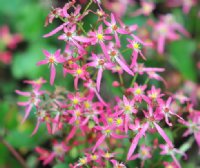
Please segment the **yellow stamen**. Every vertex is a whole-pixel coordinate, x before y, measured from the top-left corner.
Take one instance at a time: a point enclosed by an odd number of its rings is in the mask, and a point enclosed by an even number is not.
[[[143,91],[139,88],[138,87],[135,91],[135,94],[140,95],[142,92]]]
[[[103,34],[97,34],[97,38],[99,41],[103,41],[104,38]]]
[[[77,69],[76,72],[79,76],[80,75],[83,73],[83,70],[81,69]]]
[[[74,105],[75,103],[75,105],[79,103],[79,100],[76,98],[75,97],[72,101]]]
[[[113,123],[113,118],[109,117],[107,120],[109,123]]]

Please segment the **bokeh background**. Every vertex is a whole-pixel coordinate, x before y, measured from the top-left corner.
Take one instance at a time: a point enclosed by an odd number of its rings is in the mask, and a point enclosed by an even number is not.
[[[44,27],[45,19],[49,12],[52,6],[60,6],[68,1],[62,0],[0,0],[0,89],[0,167],[5,168],[21,168],[20,164],[12,154],[9,148],[9,146],[17,150],[27,163],[29,167],[41,167],[34,149],[37,145],[48,146],[48,142],[53,138],[47,132],[45,126],[41,126],[37,134],[32,137],[30,136],[35,126],[35,122],[34,111],[24,124],[20,123],[24,114],[24,109],[17,106],[17,101],[24,99],[15,94],[15,90],[29,90],[29,87],[22,81],[28,79],[36,79],[42,76],[49,81],[49,71],[46,66],[37,67],[36,63],[43,58],[42,49],[54,51],[58,48],[63,48],[64,44],[59,42],[55,36],[47,39],[41,37],[59,24],[59,21],[57,21],[47,27]],[[135,1],[135,5],[125,5],[125,12],[122,18],[126,24],[139,24],[139,33],[143,33],[144,26],[149,17],[156,20],[160,14],[172,13],[179,23],[183,25],[192,36],[189,38],[181,37],[181,39],[166,44],[166,54],[162,55],[150,50],[147,55],[148,59],[146,65],[153,67],[166,67],[166,72],[162,75],[169,85],[167,89],[172,92],[184,87],[195,90],[195,95],[199,102],[200,92],[199,82],[200,80],[200,27],[200,10],[199,3],[191,9],[191,11],[186,15],[183,13],[181,8],[170,8],[166,6],[166,0],[156,0],[156,7],[150,17],[141,16],[131,17],[125,13],[136,10],[139,5],[139,1]],[[66,80],[62,77],[61,68],[54,84],[72,89],[73,79],[69,75]],[[198,150],[194,144],[190,151],[190,159],[183,167],[193,168],[199,162],[197,154]],[[105,72],[105,77],[104,87],[112,85],[113,77]],[[109,2],[117,2],[111,10],[117,11],[121,11],[123,1],[119,2],[113,1]],[[112,94],[119,94],[119,89],[111,89]],[[159,82],[151,81],[157,86],[164,87]],[[45,89],[53,90],[49,84],[45,84]],[[71,151],[70,157],[76,156],[76,151]],[[92,17],[87,17],[86,23],[92,20]],[[14,44],[11,46],[7,45],[11,40]],[[200,107],[197,102],[197,108]],[[84,1],[80,1],[82,2],[84,6]]]

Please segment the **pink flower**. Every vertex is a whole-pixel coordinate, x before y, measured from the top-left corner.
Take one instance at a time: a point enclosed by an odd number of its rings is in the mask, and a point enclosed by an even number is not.
[[[143,146],[142,144],[139,150],[139,153],[134,155],[130,158],[130,160],[134,160],[138,158],[142,160],[141,167],[144,167],[145,160],[150,159],[152,157],[151,152],[152,148],[151,150],[151,147],[149,147],[143,144]]]
[[[141,8],[137,9],[137,10],[130,14],[130,16],[135,16],[142,15],[142,14],[146,16],[149,16],[151,14],[155,7],[155,4],[152,2],[150,2],[143,0],[141,2]]]
[[[66,44],[70,45],[68,44],[74,45],[81,51],[82,51],[86,50],[82,47],[83,46],[79,44],[79,42],[86,43],[91,42],[91,39],[83,36],[80,36],[76,35],[76,25],[75,25],[71,27],[64,27],[64,34],[60,35],[58,38],[59,40],[63,40],[69,43]]]
[[[114,14],[111,13],[111,23],[107,22],[109,21],[104,20],[104,22],[108,28],[104,31],[109,34],[114,34],[115,39],[117,47],[120,47],[121,46],[120,41],[118,34],[118,33],[121,34],[129,34],[129,32],[122,28],[118,27],[118,26],[115,19]]]
[[[175,148],[171,147],[170,147],[166,144],[167,145],[162,144],[160,145],[159,145],[162,150],[160,154],[163,155],[170,155],[174,161],[177,167],[180,168],[181,168],[181,166],[178,160],[176,159],[175,155],[176,153],[181,155],[185,157],[186,158],[187,158],[186,154],[183,152]]]
[[[10,32],[9,27],[5,25],[5,26],[0,27],[0,43],[4,43],[2,44],[6,46],[4,47],[7,47],[11,49],[15,49],[17,46],[17,44],[21,42],[23,38],[22,37],[20,34],[16,34],[12,35]]]
[[[164,114],[165,120],[166,123],[170,126],[172,126],[172,123],[170,123],[168,118],[172,116],[171,115],[177,116],[177,117],[182,120],[184,119],[177,114],[172,111],[170,105],[172,101],[172,99],[170,96],[166,102],[165,104],[161,99],[159,102],[159,107],[161,111],[162,114]]]
[[[128,73],[128,74],[133,76],[134,74],[130,69],[125,61],[123,57],[118,50],[111,46],[109,46],[108,53],[112,62],[115,62],[113,63],[117,62],[122,69]]]
[[[60,51],[61,50],[57,50],[54,54],[50,54],[47,50],[43,50],[43,52],[46,57],[46,59],[38,62],[37,65],[49,64],[50,68],[51,68],[50,77],[50,84],[53,85],[55,78],[56,74],[56,70],[55,65],[57,65],[57,63],[62,63],[66,60],[62,57],[61,58]]]
[[[40,101],[40,96],[45,93],[42,91],[37,90],[40,88],[34,88],[32,92],[24,92],[17,90],[16,91],[17,94],[28,97],[30,99],[26,102],[18,102],[19,107],[20,106],[24,106],[26,107],[25,114],[24,118],[23,118],[22,122],[23,124],[28,117],[30,113],[32,108],[35,107],[37,107],[39,104],[41,100]]]
[[[157,50],[159,54],[163,54],[165,46],[166,40],[168,39],[173,41],[178,39],[180,38],[179,34],[176,33],[179,32],[188,37],[190,36],[188,32],[178,23],[176,22],[174,16],[170,14],[167,14],[167,15],[160,17],[160,21],[154,25],[153,37],[157,42]]]
[[[104,26],[100,25],[97,31],[91,32],[88,33],[90,38],[91,38],[91,44],[93,45],[97,45],[95,44],[99,43],[106,58],[109,60],[109,56],[108,55],[106,46],[104,42],[106,40],[111,40],[112,38],[112,36],[108,36],[104,34],[103,27]]]
[[[66,146],[64,142],[58,143],[59,142],[54,142],[52,152],[50,152],[42,148],[38,147],[35,148],[37,149],[35,149],[38,154],[39,152],[40,157],[39,159],[43,161],[43,165],[45,165],[49,164],[54,160],[52,159],[57,158],[62,161],[64,160],[64,156],[67,151],[69,151],[70,148]]]
[[[25,80],[22,82],[32,85],[33,88],[41,88],[44,83],[46,83],[46,79],[45,81],[41,76],[39,79],[35,80]]]
[[[142,53],[142,47],[144,46],[148,46],[152,44],[145,43],[138,38],[137,36],[133,35],[131,36],[135,39],[133,40],[128,39],[126,40],[130,43],[126,46],[129,48],[133,49],[132,58],[131,67],[134,67],[137,61],[138,57],[139,54],[145,61],[146,59],[145,57]]]
[[[5,52],[0,52],[0,61],[5,64],[10,64],[12,60],[12,53],[9,51],[3,51]]]
[[[198,2],[195,0],[168,0],[167,3],[168,6],[171,7],[177,7],[182,6],[182,9],[185,14],[188,14],[192,7],[196,5]]]
[[[92,152],[96,152],[95,151],[97,148],[98,147],[103,143],[107,136],[108,137],[112,137],[118,139],[122,139],[128,137],[125,135],[117,135],[115,132],[115,126],[113,125],[106,125],[102,126],[95,126],[95,129],[102,132],[101,134],[102,134],[97,141],[94,147],[93,148]]]
[[[111,68],[113,65],[107,61],[104,57],[101,56],[103,55],[97,55],[93,53],[92,52],[92,57],[89,59],[93,61],[91,63],[90,61],[87,65],[89,66],[98,68],[97,78],[96,83],[98,93],[100,90],[100,85],[102,77],[103,71],[105,69],[111,69]]]

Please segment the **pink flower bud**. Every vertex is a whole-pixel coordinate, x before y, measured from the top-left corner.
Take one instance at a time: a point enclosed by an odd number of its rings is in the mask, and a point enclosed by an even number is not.
[[[113,81],[112,86],[115,87],[119,87],[120,85],[121,84],[117,81]]]

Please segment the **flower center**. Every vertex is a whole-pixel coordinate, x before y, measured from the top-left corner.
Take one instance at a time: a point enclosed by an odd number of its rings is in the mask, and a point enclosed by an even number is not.
[[[77,69],[76,72],[79,76],[80,75],[83,73],[83,70],[81,69]]]
[[[85,158],[80,158],[79,161],[82,165],[87,163],[87,159]]]
[[[55,58],[52,56],[50,56],[49,59],[49,63],[53,64],[55,62]]]
[[[143,91],[139,88],[138,87],[135,91],[136,96],[137,95],[140,95],[142,92]]]
[[[131,111],[131,106],[129,105],[125,105],[127,106],[124,106],[125,111]]]
[[[134,42],[133,44],[133,48],[138,50],[139,48],[140,50],[140,44],[138,42]]]
[[[98,156],[94,154],[95,155],[91,155],[91,159],[93,160],[97,160]]]
[[[104,133],[107,135],[110,135],[111,134],[111,130],[110,129],[106,129],[105,131],[104,129]]]
[[[115,57],[117,54],[117,52],[113,50],[113,51],[110,52],[110,56],[113,57]]]
[[[72,33],[71,32],[67,32],[66,35],[67,37],[71,37],[72,35]]]
[[[115,32],[118,28],[117,25],[113,25],[112,28]]]
[[[104,38],[103,34],[97,34],[97,38],[99,41],[103,41]]]
[[[56,154],[56,155],[61,156],[66,152],[64,151],[62,145],[56,145],[56,147],[55,145],[53,149]]]
[[[117,125],[121,125],[122,123],[122,119],[121,118],[117,118],[116,121]]]
[[[75,105],[79,103],[79,100],[76,98],[75,97],[72,101],[74,105],[75,103]]]

